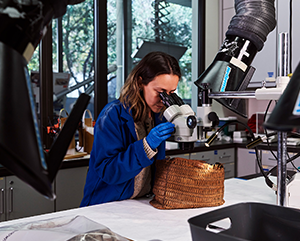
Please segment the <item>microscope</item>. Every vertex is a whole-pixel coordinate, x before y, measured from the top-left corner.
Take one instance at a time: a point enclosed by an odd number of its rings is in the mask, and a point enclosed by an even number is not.
[[[175,93],[171,93],[169,96],[166,92],[161,92],[160,96],[164,105],[165,105],[166,109],[163,114],[167,121],[172,122],[175,126],[175,131],[172,135],[169,140],[174,141],[179,143],[179,147],[183,150],[192,150],[194,147],[194,143],[200,140],[204,140],[203,133],[209,130],[218,125],[219,121],[217,114],[211,110],[211,106],[212,100],[208,98],[209,89],[207,87],[201,92],[200,97],[202,101],[202,106],[197,107],[197,117],[195,113],[189,105],[184,103],[182,99]]]

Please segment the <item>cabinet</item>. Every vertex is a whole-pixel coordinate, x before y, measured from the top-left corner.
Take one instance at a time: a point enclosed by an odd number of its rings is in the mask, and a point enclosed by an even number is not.
[[[218,162],[219,163],[223,164],[225,173],[225,179],[235,177],[235,159],[236,161],[235,154],[235,148],[230,148],[226,149],[214,150],[214,163]],[[211,164],[213,164],[212,162]]]
[[[239,148],[238,147],[237,168],[237,177],[241,177],[258,173],[260,173],[260,170],[257,163],[255,151],[251,149]],[[277,160],[269,150],[260,150],[259,149],[258,154],[261,160],[264,171],[268,171],[270,170],[277,165]],[[300,167],[300,156],[293,161],[293,162],[296,167]],[[294,168],[291,163],[287,163],[287,170],[295,171],[294,170]],[[293,156],[297,154],[295,153],[289,152],[288,155],[287,159],[292,157]],[[277,152],[273,151],[274,155],[277,156]]]
[[[277,160],[270,151],[262,151],[262,162],[263,168],[267,171],[268,171],[272,168],[277,165]],[[300,165],[300,158],[298,157],[293,161],[294,165],[298,168]],[[289,170],[293,171],[294,169],[294,168],[291,163],[288,163],[287,166],[287,170]],[[288,155],[287,159],[290,158],[296,154],[297,153],[293,153],[289,152]],[[277,156],[277,152],[275,151],[272,152]]]
[[[9,176],[5,177],[0,177],[0,221],[10,220],[18,218],[25,217],[47,213],[54,211],[54,201],[47,199],[27,184],[15,176]]]
[[[5,177],[1,177],[0,180],[0,221],[2,221],[6,220],[5,213],[6,215],[5,205],[6,201],[5,203],[5,191],[6,187],[5,182]]]
[[[79,207],[81,201],[83,196],[83,191],[86,179],[87,167],[88,166],[80,167],[64,169],[59,170],[54,183],[54,188],[56,195],[56,200],[49,200],[43,196],[26,183],[15,176],[0,177],[0,221],[4,221],[9,220],[37,215]]]
[[[86,180],[86,176],[88,168],[87,166],[83,166],[85,167],[80,167],[64,169],[60,169],[56,177],[56,201],[55,199],[56,205],[56,211],[60,211],[72,208],[78,208],[80,204],[83,197],[83,193],[84,187]]]
[[[269,171],[271,169],[275,166],[277,165],[277,160],[270,151],[264,150],[261,151],[262,166],[265,171]],[[273,151],[274,155],[277,156],[277,151]],[[290,163],[289,165],[291,165]]]
[[[184,154],[179,154],[173,155],[169,155],[170,158],[178,157],[188,159],[190,158],[190,153],[186,153]]]
[[[189,159],[200,160],[202,160],[210,164],[214,164],[217,162],[223,164],[225,172],[225,179],[228,178],[235,177],[235,148],[229,148],[227,149],[223,149],[211,151],[196,152],[190,153]]]
[[[202,152],[190,153],[190,159],[197,160],[201,160],[211,164],[214,162],[214,151],[204,151]]]
[[[258,167],[257,163],[255,150],[243,148],[238,148],[237,153],[237,177],[241,177],[258,173]]]

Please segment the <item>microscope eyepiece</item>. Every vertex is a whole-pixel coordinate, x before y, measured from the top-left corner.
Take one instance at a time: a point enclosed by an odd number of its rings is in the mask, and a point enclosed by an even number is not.
[[[176,104],[175,100],[169,95],[164,91],[162,92],[160,92],[159,95],[162,100],[163,104],[167,107],[169,107],[175,104]]]
[[[175,93],[171,93],[170,95],[176,103],[178,106],[184,105],[184,103],[182,99]]]

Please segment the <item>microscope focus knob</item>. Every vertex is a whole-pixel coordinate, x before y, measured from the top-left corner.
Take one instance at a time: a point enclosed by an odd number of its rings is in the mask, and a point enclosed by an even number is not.
[[[208,119],[212,122],[212,126],[215,126],[219,124],[219,118],[215,112],[210,112],[208,115]]]

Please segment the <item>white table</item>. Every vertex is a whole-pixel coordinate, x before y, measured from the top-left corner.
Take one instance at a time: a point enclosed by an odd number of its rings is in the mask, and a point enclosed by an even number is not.
[[[59,217],[74,217],[78,215],[84,216],[107,227],[116,233],[123,236],[136,241],[187,241],[192,240],[189,226],[188,219],[197,215],[230,205],[243,202],[256,202],[272,204],[276,204],[276,194],[265,183],[263,178],[259,177],[251,180],[246,180],[235,178],[225,180],[225,194],[224,196],[225,202],[222,206],[207,208],[168,210],[160,210],[153,207],[149,204],[150,199],[127,200],[74,209],[26,218],[4,222],[0,223],[0,240],[3,240],[6,231],[1,231],[1,227],[14,225],[24,223],[29,223]],[[12,235],[8,240],[14,240]],[[49,240],[45,238],[43,241]]]

